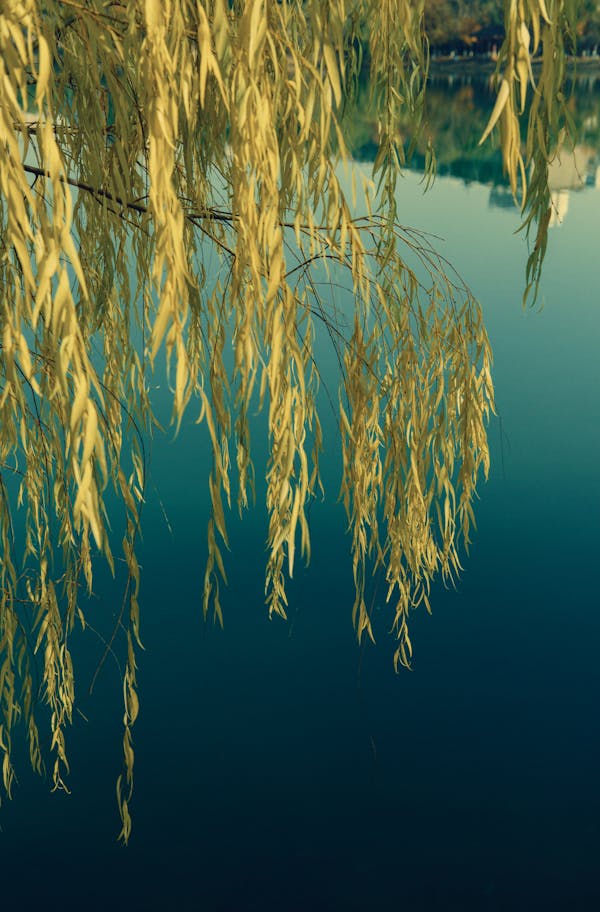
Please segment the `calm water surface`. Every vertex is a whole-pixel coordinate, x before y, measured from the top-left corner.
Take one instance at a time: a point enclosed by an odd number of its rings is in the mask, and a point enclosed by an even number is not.
[[[600,722],[600,620],[597,577],[600,504],[600,316],[600,193],[596,186],[598,106],[593,86],[580,92],[588,129],[575,162],[556,174],[557,223],[552,230],[538,309],[521,309],[526,248],[496,169],[466,175],[450,165],[450,139],[435,187],[424,196],[418,174],[408,172],[401,182],[401,220],[444,237],[442,248],[481,300],[494,351],[498,416],[489,424],[493,468],[477,509],[478,531],[456,591],[435,590],[432,617],[418,611],[413,618],[414,671],[394,675],[385,612],[376,613],[377,647],[357,648],[351,624],[352,576],[343,510],[338,503],[339,449],[333,418],[325,416],[326,444],[323,467],[329,499],[312,507],[313,560],[290,585],[290,623],[267,620],[263,604],[266,517],[260,507],[231,527],[230,584],[224,596],[225,631],[203,626],[201,595],[207,513],[205,436],[190,414],[178,440],[156,439],[142,548],[144,653],[140,656],[141,714],[135,729],[136,761],[133,838],[127,851],[114,844],[118,823],[113,785],[121,763],[119,674],[107,663],[93,699],[81,702],[89,724],[77,716],[69,742],[72,795],[51,794],[22,767],[15,798],[1,807],[2,908],[243,910],[594,910],[600,907]],[[117,609],[117,590],[100,580],[97,617]],[[92,664],[100,647],[93,640],[82,646]],[[454,88],[442,110],[460,111]]]

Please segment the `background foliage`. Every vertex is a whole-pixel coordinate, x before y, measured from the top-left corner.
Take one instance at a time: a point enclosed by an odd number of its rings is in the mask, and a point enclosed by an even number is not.
[[[432,49],[441,52],[454,52],[462,53],[469,51],[476,54],[487,53],[497,50],[505,34],[504,0],[425,0],[424,9],[424,18],[425,28]],[[600,6],[596,0],[582,0],[576,6],[576,31],[578,38],[577,45],[578,53],[598,51],[600,40]]]

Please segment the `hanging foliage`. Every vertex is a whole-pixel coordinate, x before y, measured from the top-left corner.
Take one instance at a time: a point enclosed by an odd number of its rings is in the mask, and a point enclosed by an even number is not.
[[[166,357],[173,383],[173,421],[192,408],[208,429],[213,455],[203,608],[222,619],[219,585],[225,576],[226,512],[235,482],[241,511],[251,500],[253,467],[248,413],[257,402],[268,414],[266,599],[269,613],[286,616],[285,582],[297,557],[310,557],[309,503],[319,485],[318,369],[312,348],[317,324],[326,325],[341,365],[339,413],[342,448],[342,494],[349,520],[356,595],[354,618],[358,636],[372,633],[364,592],[368,568],[382,568],[398,643],[396,664],[410,665],[409,611],[428,599],[432,578],[457,574],[461,541],[468,546],[476,482],[489,463],[485,426],[493,401],[490,348],[477,302],[425,237],[399,225],[397,179],[407,151],[401,142],[400,117],[411,113],[415,138],[420,132],[429,56],[421,3],[404,0],[233,0],[63,0],[3,0],[0,11],[0,704],[4,786],[9,795],[14,777],[11,744],[16,719],[25,723],[33,768],[44,770],[38,726],[49,724],[53,787],[66,789],[66,731],[77,702],[70,641],[74,625],[88,626],[84,605],[98,559],[115,567],[107,504],[109,495],[124,505],[122,555],[128,574],[123,605],[107,649],[124,648],[124,772],[116,784],[124,839],[129,837],[134,755],[131,729],[137,716],[136,647],[140,645],[139,572],[135,552],[145,488],[144,438],[155,422],[148,381],[157,359]],[[507,39],[500,56],[502,80],[488,132],[499,119],[504,160],[514,192],[527,199],[526,224],[539,226],[529,277],[537,282],[548,222],[547,162],[563,124],[564,41],[573,23],[572,3],[506,0]],[[351,103],[360,69],[367,56],[380,139],[371,185],[365,189],[366,215],[357,215],[340,182],[340,163],[346,159],[342,113]],[[312,277],[319,268],[346,277],[354,305],[348,331],[327,307]],[[519,118],[528,91],[533,97],[525,152],[519,142]],[[542,75],[535,81],[529,61],[538,44],[543,50]]]

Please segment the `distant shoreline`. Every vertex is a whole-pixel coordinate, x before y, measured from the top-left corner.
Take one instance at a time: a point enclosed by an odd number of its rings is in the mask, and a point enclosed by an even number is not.
[[[431,57],[429,71],[431,75],[493,74],[496,69],[497,61],[485,55],[469,57],[460,55],[453,57],[445,56]],[[570,72],[574,69],[600,73],[600,56],[592,57],[568,57],[567,64]],[[541,58],[533,58],[532,65],[534,70],[541,67]]]

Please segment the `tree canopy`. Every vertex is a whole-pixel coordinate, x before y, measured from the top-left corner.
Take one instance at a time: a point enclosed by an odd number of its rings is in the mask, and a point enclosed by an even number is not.
[[[472,52],[476,54],[492,52],[501,43],[505,33],[505,0],[424,0],[424,24],[431,48],[440,51]],[[600,7],[596,0],[579,0],[575,11],[574,5],[571,11],[578,39],[578,51],[598,51],[600,31]]]
[[[158,359],[166,358],[172,376],[174,426],[190,408],[208,428],[212,452],[203,611],[222,621],[220,586],[225,577],[226,510],[234,499],[242,512],[252,500],[254,472],[249,414],[264,405],[268,424],[266,602],[270,615],[286,615],[285,577],[293,573],[297,548],[307,561],[310,554],[309,502],[320,486],[319,368],[312,345],[319,326],[327,332],[340,366],[339,413],[342,459],[341,490],[349,521],[356,597],[352,613],[358,636],[372,635],[364,587],[369,573],[379,567],[385,578],[399,665],[410,665],[409,611],[428,602],[433,577],[453,578],[460,569],[459,549],[469,543],[477,478],[489,469],[486,423],[493,401],[491,353],[479,305],[427,237],[399,224],[397,183],[407,152],[402,137],[408,117],[413,143],[428,134],[422,113],[429,65],[422,2],[353,0],[126,0],[5,0],[0,11],[0,690],[4,789],[13,785],[12,735],[19,717],[26,728],[32,765],[41,772],[50,756],[54,788],[67,788],[66,730],[76,705],[75,672],[70,637],[76,623],[86,628],[85,600],[98,559],[116,566],[108,495],[123,505],[121,557],[129,570],[121,610],[106,650],[124,650],[124,771],[116,783],[124,839],[129,839],[134,758],[132,728],[138,713],[135,652],[140,643],[139,570],[136,553],[146,481],[144,440],[155,423],[149,378]],[[564,87],[566,53],[575,35],[576,5],[568,0],[505,0],[506,37],[498,60],[498,96],[484,138],[499,124],[503,163],[533,239],[526,285],[536,291],[550,215],[547,164],[569,127]],[[379,134],[372,179],[356,191],[365,211],[358,214],[339,177],[346,152],[344,117],[351,109],[365,58]],[[320,269],[351,293],[354,311],[346,323],[327,305],[313,277]],[[526,144],[519,139],[527,95],[530,99]],[[435,154],[427,145],[427,177],[434,175]],[[49,751],[42,750],[41,725],[49,729]],[[541,72],[533,76],[532,54],[541,54]]]

